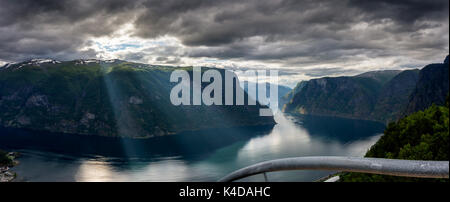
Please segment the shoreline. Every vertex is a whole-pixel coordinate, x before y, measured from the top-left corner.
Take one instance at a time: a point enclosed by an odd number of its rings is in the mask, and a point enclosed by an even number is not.
[[[3,182],[11,182],[17,179],[17,175],[15,172],[11,171],[11,168],[15,166],[19,163],[17,160],[15,160],[19,155],[19,153],[15,152],[9,152],[6,156],[10,158],[12,162],[12,164],[10,165],[4,165],[0,166],[0,183]]]

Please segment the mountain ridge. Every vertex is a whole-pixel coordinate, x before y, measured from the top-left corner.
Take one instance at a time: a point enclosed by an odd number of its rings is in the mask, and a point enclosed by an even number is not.
[[[25,62],[7,65],[0,69],[0,126],[18,128],[75,134],[94,135],[117,137],[146,138],[183,132],[215,128],[222,128],[267,125],[275,125],[274,117],[259,117],[259,109],[267,106],[256,105],[228,106],[173,106],[170,101],[170,91],[176,84],[169,81],[170,73],[175,70],[187,70],[192,77],[192,68],[188,67],[159,66],[115,60],[74,60],[70,61],[32,60]],[[225,70],[217,69],[223,76]],[[209,84],[202,82],[202,88]]]
[[[428,65],[420,70],[416,69],[400,71],[393,70],[368,72],[354,76],[332,77],[325,77],[302,82],[301,89],[294,93],[291,99],[284,107],[284,112],[293,113],[327,116],[332,116],[377,121],[387,124],[389,122],[394,121],[404,116],[429,107],[432,103],[439,104],[443,104],[448,93],[448,55],[446,60],[442,63]],[[415,100],[418,106],[410,107]],[[415,95],[426,100],[414,99]],[[426,86],[421,89],[420,86]],[[426,98],[430,97],[431,101]]]

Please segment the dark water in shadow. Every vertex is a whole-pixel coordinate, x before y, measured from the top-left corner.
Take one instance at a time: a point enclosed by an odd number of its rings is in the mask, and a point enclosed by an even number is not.
[[[14,168],[22,180],[27,181],[215,181],[232,171],[258,162],[280,158],[302,156],[335,155],[348,156],[362,156],[371,145],[377,140],[384,129],[384,125],[374,122],[325,117],[301,116],[287,116],[277,115],[275,120],[279,123],[274,127],[254,128],[218,129],[200,132],[193,132],[169,136],[159,137],[143,140],[55,134],[0,128],[0,148],[22,152],[20,164]],[[324,171],[290,171],[286,172],[269,173],[269,181],[312,181],[331,173]],[[245,180],[250,181],[259,181],[264,179],[260,176],[255,176]]]
[[[114,157],[120,159],[146,158],[150,159],[158,157],[177,156],[181,156],[186,159],[196,158],[220,148],[239,141],[244,141],[256,136],[269,134],[274,126],[267,126],[265,127],[254,127],[206,130],[202,131],[181,133],[176,135],[163,136],[146,139],[116,138],[93,136],[64,134],[60,133],[50,133],[35,131],[5,128],[0,128],[0,145],[9,149],[24,149],[44,151],[81,157],[92,157],[99,156]]]

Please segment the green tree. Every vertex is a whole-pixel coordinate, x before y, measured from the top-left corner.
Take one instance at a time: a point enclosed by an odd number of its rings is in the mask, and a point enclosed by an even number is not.
[[[366,153],[365,157],[387,158],[392,159],[425,160],[449,160],[448,156],[449,146],[449,99],[448,97],[445,106],[438,106],[434,105],[423,111],[417,112],[401,119],[396,122],[390,123],[386,129],[384,134],[370,150]],[[448,179],[427,179],[411,178],[390,176],[356,173],[345,173],[340,176],[342,182],[367,182],[418,181],[448,181]]]
[[[4,166],[11,165],[13,163],[11,159],[7,156],[7,153],[1,150],[0,151],[0,166]]]

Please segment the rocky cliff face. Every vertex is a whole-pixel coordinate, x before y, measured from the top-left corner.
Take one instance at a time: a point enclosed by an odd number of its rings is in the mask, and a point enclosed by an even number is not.
[[[380,90],[378,82],[372,78],[360,77],[338,77],[336,78],[323,78],[310,80],[292,99],[289,104],[286,105],[285,112],[291,112],[303,114],[307,114],[332,116],[363,118],[368,116],[373,110],[374,105],[376,101],[376,95]]]
[[[170,73],[177,68],[172,67],[154,66],[117,60],[108,61],[90,60],[81,60],[62,62],[50,60],[34,60],[0,67],[0,126],[67,133],[121,137],[144,138],[156,136],[203,129],[266,125],[271,125],[275,124],[273,117],[259,117],[259,109],[266,107],[261,105],[225,106],[173,106],[170,101],[170,91],[176,83],[170,83]]]
[[[393,71],[384,71],[370,72],[352,77],[343,77],[314,79],[303,83],[301,89],[292,98],[289,103],[285,105],[284,111],[290,113],[310,114],[314,115],[335,116],[350,118],[372,120],[386,123],[395,120],[413,112],[427,108],[433,103],[440,104],[444,103],[449,89],[448,66],[448,62],[445,64],[437,64],[429,65],[421,70]]]
[[[393,121],[401,117],[409,101],[409,97],[415,88],[418,80],[419,74],[419,70],[407,70],[400,73],[384,85],[378,96],[374,109],[370,115],[375,120],[386,122]]]
[[[291,91],[287,92],[284,96],[280,97],[279,103],[280,107],[281,110],[285,110],[286,103],[287,104],[289,104],[296,93],[298,93],[307,83],[307,81],[302,81],[298,83],[297,84]]]
[[[445,103],[446,98],[449,94],[449,70],[448,55],[443,64],[431,64],[423,68],[420,72],[419,78],[416,86],[414,90],[409,99],[409,103],[404,114],[407,115],[427,108],[433,104],[442,105]]]
[[[281,85],[271,84],[276,87],[278,91],[278,93],[276,96],[278,100],[278,109],[280,109],[280,111],[286,102],[286,100],[282,98],[284,98],[284,96],[292,91],[292,89],[286,86]],[[252,83],[252,85],[255,85],[255,97],[252,99],[259,101],[259,87],[258,83]],[[266,97],[269,98],[270,98],[270,89],[271,83],[266,82],[265,84],[266,88]],[[248,86],[249,82],[246,82],[244,85],[244,89],[248,94]]]

